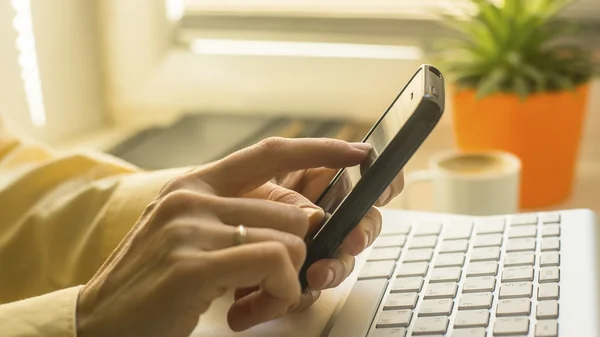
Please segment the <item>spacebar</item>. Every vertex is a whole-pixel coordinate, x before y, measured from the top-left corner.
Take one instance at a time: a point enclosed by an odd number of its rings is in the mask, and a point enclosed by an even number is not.
[[[335,319],[332,329],[328,336],[333,337],[366,336],[370,325],[385,291],[387,283],[387,279],[374,279],[372,280],[364,280],[356,282],[341,310]]]

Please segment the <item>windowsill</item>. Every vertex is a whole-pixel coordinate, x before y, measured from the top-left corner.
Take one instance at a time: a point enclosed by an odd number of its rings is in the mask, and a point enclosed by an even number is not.
[[[202,15],[206,14],[223,16],[234,15],[248,17],[256,16],[265,17],[295,18],[299,17],[322,18],[349,18],[354,19],[358,18],[387,19],[436,19],[438,13],[459,14],[471,10],[474,6],[470,0],[424,0],[416,1],[394,0],[257,0],[185,0],[184,11],[186,16]],[[563,13],[565,17],[590,18],[597,18],[598,9],[593,0],[584,0],[567,7]],[[503,0],[494,0],[497,4]]]
[[[266,13],[256,13],[249,15],[242,15],[234,13],[208,13],[188,14],[182,19],[176,32],[176,38],[177,42],[184,45],[198,38],[251,39],[258,40],[297,41],[377,44],[402,45],[418,45],[423,47],[440,39],[456,36],[456,33],[446,28],[442,22],[434,17],[428,16],[411,15],[391,17],[371,17],[367,16],[355,17],[302,16],[270,15]],[[600,16],[592,19],[587,17],[577,18],[587,24],[586,28],[577,38],[576,42],[589,46],[600,46]]]

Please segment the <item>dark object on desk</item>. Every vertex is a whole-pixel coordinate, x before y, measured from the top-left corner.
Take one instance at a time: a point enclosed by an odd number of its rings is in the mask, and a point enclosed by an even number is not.
[[[159,169],[197,165],[216,160],[268,137],[276,136],[289,138],[310,137],[327,137],[336,138],[352,141],[358,141],[366,132],[367,126],[342,120],[298,119],[278,116],[242,115],[222,115],[204,114],[185,116],[172,125],[162,128],[150,128],[142,131],[113,148],[110,153],[133,164],[146,169]]]

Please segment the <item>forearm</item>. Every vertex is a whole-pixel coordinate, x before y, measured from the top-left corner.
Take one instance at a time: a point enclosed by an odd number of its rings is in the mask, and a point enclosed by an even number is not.
[[[0,303],[6,303],[86,283],[133,225],[145,207],[155,196],[164,183],[183,170],[176,170],[153,172],[143,172],[133,166],[106,155],[92,152],[63,155],[58,155],[37,144],[26,142],[2,129],[0,120],[0,271]]]

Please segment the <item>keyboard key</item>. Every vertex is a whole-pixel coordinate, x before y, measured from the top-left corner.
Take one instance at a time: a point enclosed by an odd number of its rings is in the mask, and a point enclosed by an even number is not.
[[[546,224],[559,223],[560,223],[560,214],[558,213],[546,213],[541,216],[542,223]]]
[[[558,322],[555,320],[541,320],[543,321],[538,321],[535,328],[535,337],[557,337],[558,335]]]
[[[488,327],[490,314],[488,310],[473,310],[471,311],[459,311],[456,316],[454,323],[454,327],[458,328],[477,327]]]
[[[391,277],[393,270],[395,266],[395,261],[376,261],[372,262],[366,262],[361,270],[357,280],[372,279],[383,278],[387,278]]]
[[[420,307],[419,316],[425,317],[426,316],[443,316],[441,315],[449,316],[452,312],[454,301],[451,299],[435,299],[431,300],[423,300]]]
[[[402,234],[406,235],[410,232],[411,226],[410,224],[402,223],[393,223],[391,224],[386,222],[386,224],[382,226],[382,229],[380,234],[381,236]]]
[[[475,248],[471,251],[470,256],[470,261],[498,261],[500,257],[500,247],[484,247],[480,248]]]
[[[438,237],[436,236],[421,236],[419,237],[414,237],[410,243],[409,249],[420,248],[433,248],[436,246]]]
[[[515,266],[522,266],[526,265],[533,266],[535,262],[535,254],[532,252],[517,252],[513,253],[507,253],[504,260],[504,267]]]
[[[536,214],[518,214],[510,216],[509,223],[511,226],[528,225],[533,224],[537,224],[538,220],[538,218]]]
[[[436,259],[435,262],[435,267],[461,267],[464,265],[465,257],[464,253],[445,253],[443,254],[439,254]]]
[[[394,260],[397,260],[399,257],[401,252],[401,248],[399,247],[390,247],[386,248],[376,248],[372,249],[369,256],[368,257],[368,261]]]
[[[512,282],[510,283],[505,283],[501,285],[500,290],[499,297],[500,299],[515,298],[522,298],[520,297],[531,298],[533,290],[533,286],[531,282]]]
[[[509,238],[513,238],[532,237],[536,237],[537,233],[537,226],[535,225],[528,225],[526,226],[522,226],[512,227],[509,231]]]
[[[412,318],[413,311],[409,309],[405,309],[403,310],[386,310],[382,311],[378,319],[377,323],[376,328],[389,328],[408,327]]]
[[[413,336],[421,335],[444,334],[446,333],[449,322],[449,318],[444,316],[442,317],[417,317],[412,333]]]
[[[480,220],[477,226],[477,234],[486,234],[499,233],[503,233],[505,228],[505,218],[485,218]]]
[[[409,277],[407,278],[397,278],[393,283],[391,287],[391,293],[416,292],[417,293],[421,291],[424,282],[422,277]]]
[[[541,269],[540,267],[539,277],[538,281],[541,283],[553,282],[558,283],[560,278],[560,272],[558,267],[542,267]]]
[[[496,276],[498,269],[498,263],[494,261],[486,261],[484,262],[476,262],[470,263],[467,269],[467,276]]]
[[[557,237],[550,237],[546,238],[543,238],[541,244],[541,250],[542,252],[549,251],[556,251],[560,250],[560,239]]]
[[[518,299],[505,299],[498,302],[496,313],[496,317],[507,316],[529,316],[531,308],[531,303],[530,299],[526,298],[520,298]]]
[[[361,336],[367,335],[369,328],[373,322],[373,318],[379,311],[380,304],[386,290],[388,283],[386,279],[374,279],[355,282],[340,312],[340,316],[331,330],[331,335],[334,336],[346,335],[345,331],[352,331]]]
[[[482,277],[471,277],[466,279],[463,286],[463,293],[487,292],[492,292],[495,288],[496,279],[492,276],[486,276]]]
[[[486,337],[486,329],[484,328],[477,328],[457,329],[455,328],[452,333],[451,337]]]
[[[392,293],[394,294],[389,294],[384,305],[384,310],[414,309],[418,298],[418,293]]]
[[[497,246],[501,246],[503,238],[501,234],[486,234],[484,235],[479,235],[475,238],[474,247],[482,247]]]
[[[560,236],[560,228],[558,224],[551,224],[544,226],[542,229],[542,237],[547,237]]]
[[[472,221],[469,220],[465,222],[454,222],[450,223],[445,227],[446,229],[444,233],[444,240],[466,239],[470,238],[473,226]]]
[[[428,268],[428,263],[403,263],[400,267],[398,273],[398,277],[420,276],[423,277],[427,274]]]
[[[442,225],[440,222],[421,222],[416,225],[416,231],[414,235],[417,236],[438,235],[440,232]]]
[[[500,317],[495,320],[493,332],[494,336],[500,336],[523,335],[527,335],[529,331],[529,319],[526,317]]]
[[[432,299],[453,298],[456,296],[457,288],[457,283],[435,283],[433,284],[429,284],[426,290],[424,295],[424,299]]]
[[[555,300],[559,299],[559,285],[556,283],[543,283],[539,285],[538,290],[538,300]]]
[[[403,247],[406,241],[406,235],[380,235],[375,241],[372,246],[376,248],[397,247]]]
[[[430,277],[430,283],[443,282],[458,282],[461,276],[462,270],[460,267],[448,267],[444,268],[434,268]]]
[[[404,262],[429,262],[432,258],[433,254],[433,250],[431,249],[411,249],[407,251],[407,252],[404,259]]]
[[[528,281],[533,281],[534,275],[534,270],[532,266],[519,266],[517,267],[507,267],[503,269],[502,276],[502,282],[507,282]]]
[[[369,337],[405,337],[406,335],[406,329],[404,328],[375,328],[377,329],[373,330]]]
[[[493,295],[490,293],[463,293],[460,299],[458,309],[461,310],[487,309],[490,309],[492,306]]]
[[[560,264],[560,254],[557,252],[542,252],[540,256],[540,266],[542,267],[555,266],[559,266]]]
[[[461,252],[463,253],[467,251],[468,246],[469,242],[466,240],[446,240],[441,244],[440,248],[440,252],[443,253],[454,253]]]
[[[527,251],[534,251],[536,246],[536,239],[534,238],[514,238],[516,239],[512,239],[508,240],[506,248],[507,253],[508,252]]]
[[[542,301],[538,302],[536,313],[536,317],[539,319],[554,319],[558,318],[559,305],[557,301],[553,300],[549,300],[547,301]]]

